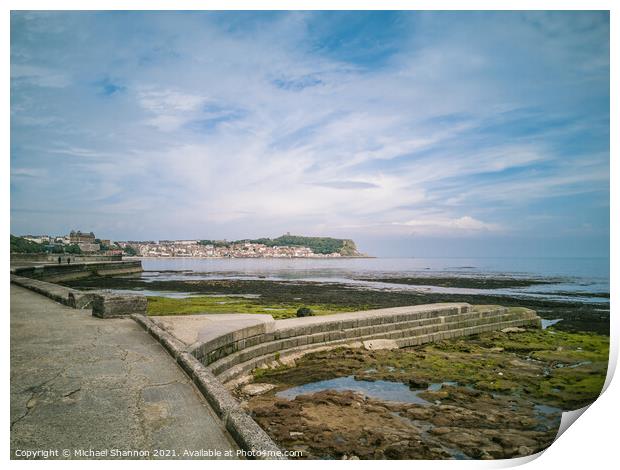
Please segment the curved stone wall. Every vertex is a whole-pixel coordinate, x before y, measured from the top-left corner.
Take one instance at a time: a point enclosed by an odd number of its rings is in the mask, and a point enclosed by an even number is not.
[[[187,344],[186,350],[202,363],[219,380],[230,387],[248,380],[253,369],[288,359],[295,358],[313,351],[345,346],[373,348],[372,342],[382,341],[379,347],[405,347],[448,338],[471,335],[487,331],[499,330],[509,327],[529,326],[540,327],[540,319],[534,311],[525,309],[509,309],[502,307],[474,307],[465,303],[436,304],[345,313],[328,316],[310,317],[273,321],[264,320],[250,325],[232,329],[221,334],[214,333]],[[164,327],[174,334],[182,320],[177,317],[167,320],[170,324]],[[162,321],[154,318],[155,322]]]

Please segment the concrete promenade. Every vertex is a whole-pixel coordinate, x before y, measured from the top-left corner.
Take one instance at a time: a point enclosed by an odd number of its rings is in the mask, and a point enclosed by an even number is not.
[[[141,458],[157,458],[152,454],[155,449],[175,451],[176,457],[191,458],[182,454],[185,450],[196,452],[211,450],[236,453],[237,446],[199,392],[166,351],[131,319],[98,319],[91,316],[90,310],[74,310],[16,285],[11,285],[11,458],[16,458],[16,451],[58,449],[63,459],[62,450],[67,448],[71,453],[70,458],[81,458],[73,453],[77,449],[99,451],[116,449],[131,451],[148,451],[149,455]]]

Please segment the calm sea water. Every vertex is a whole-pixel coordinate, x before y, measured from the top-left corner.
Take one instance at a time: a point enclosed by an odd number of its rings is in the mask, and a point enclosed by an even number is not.
[[[360,258],[338,259],[248,259],[142,258],[144,270],[143,276],[145,280],[187,280],[233,278],[245,279],[298,280],[345,283],[364,288],[394,290],[419,290],[427,292],[450,293],[517,295],[563,300],[567,299],[591,302],[608,302],[608,300],[589,296],[588,293],[609,293],[609,258]],[[530,278],[550,280],[551,284],[536,285],[522,288],[498,289],[474,289],[446,288],[422,284],[414,286],[368,280],[360,281],[355,278],[409,277],[439,276],[451,277],[503,277]],[[568,292],[582,294],[578,297],[561,295]]]

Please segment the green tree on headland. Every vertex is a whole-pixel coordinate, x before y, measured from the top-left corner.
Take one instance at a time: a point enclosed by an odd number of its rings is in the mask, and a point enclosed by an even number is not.
[[[128,256],[137,256],[138,254],[138,253],[132,246],[127,244],[123,249],[123,252]]]
[[[229,247],[232,245],[246,242],[251,243],[262,244],[270,247],[281,246],[288,246],[309,247],[314,253],[323,254],[327,254],[338,253],[343,256],[359,256],[356,246],[354,241],[349,239],[340,239],[328,237],[316,237],[300,236],[287,234],[273,239],[269,238],[247,239],[233,241],[209,240],[202,240],[198,243],[205,245],[212,245],[216,247]]]
[[[64,251],[69,254],[80,254],[83,252],[82,251],[79,246],[80,245],[74,244],[70,244],[72,245],[65,246]]]
[[[37,243],[18,236],[10,235],[10,253],[41,253],[45,252],[44,246]]]

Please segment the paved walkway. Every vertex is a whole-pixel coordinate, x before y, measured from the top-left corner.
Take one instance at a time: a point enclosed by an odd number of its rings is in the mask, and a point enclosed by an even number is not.
[[[62,459],[62,449],[69,449],[75,459],[74,450],[108,450],[108,459],[112,450],[149,451],[151,459],[156,448],[175,451],[178,458],[190,458],[183,451],[202,452],[203,459],[210,450],[236,453],[236,446],[204,399],[164,349],[131,319],[113,319],[103,320],[92,317],[89,310],[74,310],[20,287],[11,285],[11,457],[16,458],[16,451],[58,449]]]

